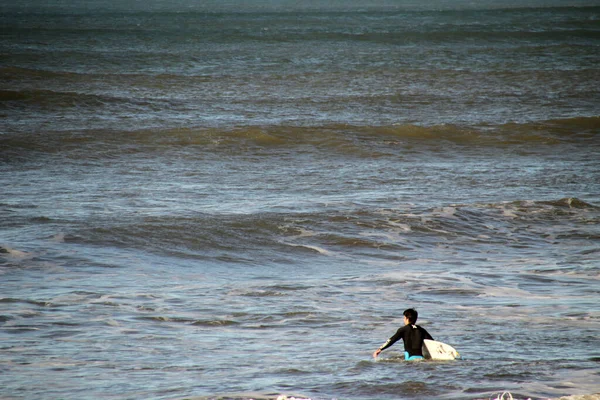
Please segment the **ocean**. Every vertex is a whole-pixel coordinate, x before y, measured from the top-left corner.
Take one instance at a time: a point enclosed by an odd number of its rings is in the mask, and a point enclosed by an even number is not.
[[[507,392],[516,399],[600,399],[600,1],[385,0],[371,1],[229,1],[0,0],[0,399],[275,399],[281,396],[317,399],[494,399]],[[418,324],[459,351],[462,359],[450,362],[405,362],[400,342],[373,359],[372,355],[402,324],[402,311],[412,306],[419,311]]]

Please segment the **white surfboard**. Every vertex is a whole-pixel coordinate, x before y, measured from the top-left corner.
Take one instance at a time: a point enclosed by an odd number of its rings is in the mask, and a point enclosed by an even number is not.
[[[437,341],[425,339],[422,349],[423,353],[425,359],[438,360],[455,360],[456,358],[460,358],[460,354],[451,346],[447,344]]]

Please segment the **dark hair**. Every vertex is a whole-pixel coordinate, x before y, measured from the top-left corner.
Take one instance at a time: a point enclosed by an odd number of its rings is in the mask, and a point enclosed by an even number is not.
[[[408,318],[409,322],[409,323],[414,325],[416,322],[418,317],[418,313],[415,309],[411,308],[404,311],[403,315]]]

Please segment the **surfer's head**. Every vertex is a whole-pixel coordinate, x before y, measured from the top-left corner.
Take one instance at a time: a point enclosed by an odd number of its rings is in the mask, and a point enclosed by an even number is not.
[[[414,309],[411,308],[404,311],[403,314],[409,324],[413,325],[416,323],[418,316],[418,312]]]

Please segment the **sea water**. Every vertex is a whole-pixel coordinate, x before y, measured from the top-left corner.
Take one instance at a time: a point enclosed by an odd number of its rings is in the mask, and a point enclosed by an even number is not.
[[[321,399],[490,399],[508,390],[516,398],[554,398],[600,394],[600,3],[596,1],[442,1],[310,2],[78,1],[52,3],[32,0],[0,4],[0,399],[87,399],[276,398],[283,395]],[[402,311],[410,306],[420,311],[419,322],[437,339],[454,346],[464,358],[456,362],[403,362],[400,342],[373,361],[371,355],[402,323]]]

